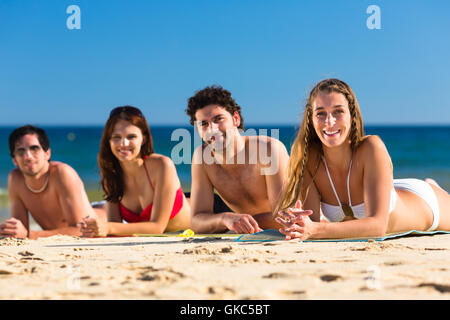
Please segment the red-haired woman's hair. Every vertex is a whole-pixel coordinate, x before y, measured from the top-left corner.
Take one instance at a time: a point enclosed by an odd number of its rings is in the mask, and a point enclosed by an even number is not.
[[[123,170],[118,160],[112,152],[110,145],[110,140],[115,126],[118,121],[123,120],[127,121],[131,124],[140,128],[143,136],[143,143],[140,152],[140,157],[144,159],[154,152],[152,136],[147,122],[141,111],[137,108],[130,106],[121,106],[112,110],[103,130],[100,146],[100,150],[98,154],[98,164],[100,169],[101,179],[101,185],[105,193],[104,197],[108,202],[119,203],[123,197],[124,189]]]

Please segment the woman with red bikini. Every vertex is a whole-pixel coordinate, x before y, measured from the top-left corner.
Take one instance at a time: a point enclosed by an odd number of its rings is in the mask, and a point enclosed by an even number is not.
[[[154,153],[152,138],[148,124],[141,111],[137,108],[129,106],[122,106],[112,110],[103,132],[98,160],[101,173],[101,183],[105,193],[106,207],[108,220],[104,221],[94,217],[86,217],[80,229],[85,237],[126,236],[137,234],[152,234],[189,229],[190,225],[190,207],[182,190],[175,166],[170,158]]]

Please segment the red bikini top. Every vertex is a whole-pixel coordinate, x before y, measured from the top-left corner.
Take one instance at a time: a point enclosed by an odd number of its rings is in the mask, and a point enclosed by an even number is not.
[[[140,222],[146,222],[150,221],[152,208],[153,203],[151,203],[139,214],[135,213],[124,206],[119,202],[119,209],[122,219],[129,223]],[[176,216],[182,208],[183,204],[183,191],[181,186],[177,191],[174,202],[173,207],[169,220]],[[154,188],[149,175],[144,160],[144,168],[149,182],[152,189],[154,190]]]

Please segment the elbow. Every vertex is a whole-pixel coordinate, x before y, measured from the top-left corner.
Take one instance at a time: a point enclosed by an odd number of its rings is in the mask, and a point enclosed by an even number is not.
[[[380,229],[376,230],[376,234],[373,236],[378,237],[384,237],[386,234],[386,228],[378,228]]]
[[[198,220],[198,216],[197,218],[195,215],[191,217],[190,222],[190,229],[196,233],[200,233],[205,232],[205,229],[204,231],[202,227],[201,229],[201,225]]]
[[[190,229],[196,233],[212,233],[221,232],[227,229],[223,228],[222,229],[223,221],[222,216],[218,214],[212,216],[214,216],[219,219],[215,221],[211,221],[207,219],[210,214],[204,213],[200,213],[198,214],[194,214],[191,216],[190,225]]]
[[[136,223],[137,227],[133,233],[154,234],[161,234],[165,232],[167,225],[167,224],[156,222],[140,222]]]
[[[153,232],[153,233],[158,234],[162,234],[166,230],[166,226],[160,224],[156,224],[154,229]]]
[[[382,237],[386,235],[387,233],[387,222],[378,220],[374,220],[372,225],[371,230],[372,231],[370,236],[378,237]]]

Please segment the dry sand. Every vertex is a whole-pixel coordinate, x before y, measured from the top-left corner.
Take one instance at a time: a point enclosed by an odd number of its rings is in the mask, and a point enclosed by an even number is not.
[[[301,243],[294,241],[282,241],[251,243],[235,242],[229,238],[209,238],[143,237],[83,239],[66,236],[56,236],[34,240],[0,239],[0,299],[202,299],[258,299],[267,300],[290,299],[450,299],[450,235],[442,235],[406,237],[382,242],[330,243]]]

